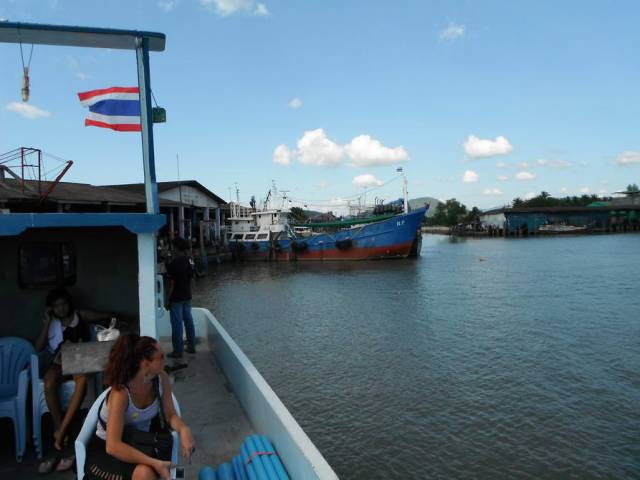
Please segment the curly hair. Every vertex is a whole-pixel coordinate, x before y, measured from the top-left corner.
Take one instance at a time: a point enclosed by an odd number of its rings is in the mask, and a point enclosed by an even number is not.
[[[137,373],[143,360],[152,360],[157,350],[157,340],[151,337],[134,334],[121,335],[116,341],[111,350],[109,355],[109,359],[105,369],[105,384],[117,389],[123,388]]]

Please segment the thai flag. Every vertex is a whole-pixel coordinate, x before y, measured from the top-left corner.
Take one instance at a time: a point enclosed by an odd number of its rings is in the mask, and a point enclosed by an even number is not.
[[[85,126],[93,126],[112,129],[118,131],[141,131],[140,116],[140,108],[139,87],[112,87],[110,88],[96,90],[80,93],[78,95],[82,105],[89,108],[89,112],[85,120]]]

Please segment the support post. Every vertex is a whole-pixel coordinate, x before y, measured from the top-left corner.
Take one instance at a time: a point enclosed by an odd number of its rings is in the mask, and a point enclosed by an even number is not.
[[[204,237],[204,239],[208,242],[210,242],[211,238],[210,224],[209,219],[210,221],[210,208],[208,207],[204,207],[203,214],[203,218],[205,226]]]
[[[218,206],[215,210],[215,239],[219,244],[220,242],[220,237],[221,231],[220,233],[221,225],[221,217],[220,212],[221,210]]]
[[[137,234],[138,256],[138,286],[140,335],[145,335],[153,338],[157,338],[156,308],[155,302],[156,296],[156,261],[155,234],[148,234]]]
[[[146,211],[150,214],[159,214],[159,205],[156,178],[154,150],[150,78],[149,61],[149,39],[145,37],[138,37],[136,41],[136,52],[140,106],[141,133],[145,187]],[[157,339],[156,310],[155,306],[157,261],[156,233],[138,235],[139,303],[140,333]]]
[[[171,206],[169,209],[169,236],[170,240],[174,240],[174,232],[175,228],[174,219],[174,210]]]
[[[181,238],[185,238],[185,225],[184,210],[184,206],[179,206],[178,209],[178,236]]]

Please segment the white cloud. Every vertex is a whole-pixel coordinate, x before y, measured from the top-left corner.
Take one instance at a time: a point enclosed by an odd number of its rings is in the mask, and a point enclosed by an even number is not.
[[[257,4],[254,10],[254,14],[258,16],[268,16],[271,14],[270,13],[265,5],[261,3],[257,3]]]
[[[468,183],[472,183],[477,182],[479,177],[477,173],[471,170],[466,170],[463,176],[463,182]]]
[[[179,2],[179,0],[160,0],[156,5],[166,13],[168,13],[174,10],[177,6]]]
[[[562,187],[559,189],[559,193],[564,194],[565,194],[569,191],[568,190],[566,187]]]
[[[448,26],[448,27],[441,31],[439,36],[440,40],[445,40],[450,41],[455,40],[464,36],[465,30],[465,25],[458,25],[452,22]]]
[[[584,194],[589,194],[590,192],[590,191],[589,187],[585,187],[587,186],[580,188],[580,192]]]
[[[201,5],[221,16],[228,16],[240,12],[252,14],[259,16],[268,16],[269,12],[266,6],[262,3],[258,3],[254,0],[200,0]]]
[[[536,175],[530,172],[524,171],[520,171],[515,175],[515,179],[523,181],[532,180],[536,178]]]
[[[529,192],[525,194],[524,197],[525,200],[529,200],[536,197],[538,195],[534,192]]]
[[[537,159],[534,163],[535,166],[546,167],[557,169],[567,168],[571,166],[571,162],[561,159],[547,160],[549,159]]]
[[[470,135],[464,143],[463,145],[466,153],[470,158],[484,158],[499,155],[504,155],[510,153],[513,149],[513,148],[509,141],[503,136],[498,136],[495,140],[485,139],[481,139],[474,135]]]
[[[304,132],[303,137],[298,140],[296,155],[300,163],[307,165],[326,166],[339,166],[344,155],[344,148],[329,139],[322,128]]]
[[[371,174],[363,174],[353,178],[352,183],[354,186],[364,188],[369,187],[380,186],[384,184],[384,183]]]
[[[51,113],[34,106],[26,103],[13,102],[6,105],[6,109],[14,112],[25,118],[30,119],[34,119],[43,118],[51,116]]]
[[[380,141],[368,135],[360,135],[354,138],[347,145],[341,145],[329,139],[323,128],[307,131],[297,142],[296,150],[290,150],[289,160],[296,160],[305,165],[326,166],[339,166],[346,156],[349,160],[348,166],[357,167],[387,166],[400,163],[408,160],[408,152],[401,146],[393,148],[384,146]],[[282,149],[283,145],[278,147],[282,153]]]
[[[498,174],[497,179],[501,181],[505,181],[509,179],[509,176],[505,175],[499,175]]]
[[[82,72],[76,72],[76,77],[83,81],[88,79],[91,78],[89,75]]]
[[[640,164],[640,152],[636,151],[626,151],[621,154],[615,159],[614,163],[621,166],[635,164]]]
[[[497,162],[495,166],[498,168],[507,168],[508,165],[506,163],[502,162]]]
[[[518,168],[524,169],[528,169],[532,166],[527,162],[521,162],[519,163],[518,164]]]
[[[288,106],[293,109],[297,109],[301,107],[303,104],[302,100],[300,98],[296,97],[295,96],[288,104]]]
[[[495,188],[488,188],[483,191],[483,195],[489,195],[498,196],[502,195],[502,191],[500,189],[493,187]]]
[[[326,189],[329,185],[327,181],[321,180],[316,185],[317,188],[322,189]]]
[[[606,189],[602,188],[598,190],[598,194],[603,195],[605,195],[607,193]]]
[[[350,159],[349,165],[357,167],[382,166],[394,164],[408,160],[408,153],[402,146],[391,148],[382,145],[381,142],[367,135],[360,135],[352,139],[352,141],[344,147],[346,152]]]
[[[291,164],[292,154],[291,150],[285,145],[281,144],[276,147],[273,153],[272,159],[275,164],[286,166]]]

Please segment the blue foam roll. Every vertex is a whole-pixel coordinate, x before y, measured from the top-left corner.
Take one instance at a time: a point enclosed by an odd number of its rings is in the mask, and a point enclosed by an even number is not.
[[[217,480],[216,477],[216,472],[212,467],[206,466],[199,471],[198,478],[198,480]]]
[[[278,475],[278,480],[291,480],[287,473],[275,449],[268,438],[265,436],[261,436],[262,443],[266,450],[273,451],[277,454],[270,456],[272,460],[273,465]]]
[[[251,457],[257,450],[251,437],[246,437],[243,445],[245,446],[248,454],[252,459],[248,466],[253,466],[259,480],[270,480],[263,465],[262,460],[260,455],[256,455]]]
[[[234,476],[232,466],[228,463],[224,463],[218,467],[217,472],[217,480],[234,480]]]
[[[269,480],[278,480],[278,475],[272,463],[271,458],[275,455],[275,451],[271,449],[266,448],[261,439],[259,435],[252,435],[251,438],[252,441],[256,450],[266,452],[274,452],[274,454],[261,456],[260,457],[262,464],[267,474]]]
[[[248,478],[241,459],[239,455],[234,457],[232,462],[233,464],[236,480],[248,480]]]
[[[249,456],[246,445],[243,443],[240,448],[241,456],[242,461],[245,466],[247,474],[249,480],[263,480],[259,479],[252,463],[247,464],[247,459],[248,461]]]

